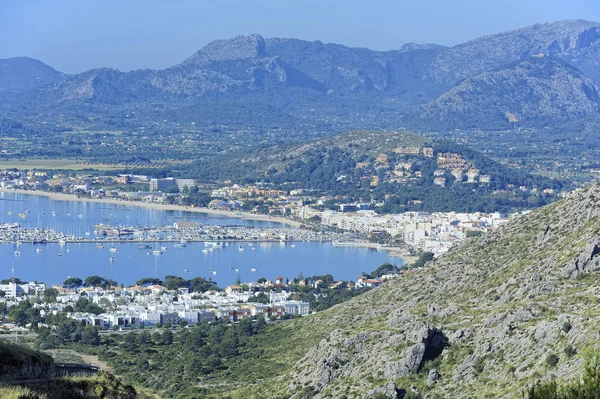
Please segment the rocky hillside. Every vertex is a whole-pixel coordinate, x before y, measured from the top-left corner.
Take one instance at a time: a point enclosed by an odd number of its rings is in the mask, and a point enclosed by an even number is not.
[[[597,87],[592,80],[584,75],[578,70],[559,59],[543,56],[535,56],[509,65],[468,78],[423,107],[419,114],[421,119],[417,124],[435,126],[445,128],[465,128],[504,129],[514,126],[547,126],[596,114],[600,111],[600,98]]]
[[[483,237],[469,241],[418,270],[326,311],[280,325],[266,336],[259,336],[252,346],[260,358],[260,366],[256,372],[257,383],[242,386],[234,380],[228,393],[231,397],[294,398],[406,398],[410,397],[519,398],[526,387],[541,379],[556,378],[560,381],[573,378],[583,367],[582,353],[596,345],[600,336],[598,274],[600,270],[600,185],[595,185],[585,191],[527,214]],[[251,364],[241,363],[239,367],[246,370]]]
[[[598,81],[600,76],[597,66],[599,54],[598,49],[600,45],[600,27],[599,23],[580,20],[566,20],[552,23],[538,24],[510,31],[478,38],[453,47],[438,54],[431,66],[431,77],[436,80],[448,84],[453,84],[464,79],[518,60],[526,59],[541,54],[563,59]]]

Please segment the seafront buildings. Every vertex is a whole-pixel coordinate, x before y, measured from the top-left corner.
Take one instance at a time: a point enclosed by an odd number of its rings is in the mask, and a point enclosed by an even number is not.
[[[223,290],[214,290],[203,293],[189,292],[188,288],[169,290],[162,285],[121,287],[115,286],[106,288],[92,287],[66,288],[62,286],[52,286],[58,293],[55,301],[47,304],[37,303],[33,305],[39,307],[42,313],[48,312],[52,313],[67,312],[69,317],[80,321],[85,325],[93,325],[103,328],[153,326],[169,323],[175,325],[184,322],[189,326],[204,320],[210,321],[219,319],[234,322],[248,318],[262,316],[269,319],[290,316],[307,316],[310,312],[310,303],[290,299],[291,294],[287,284],[269,281],[262,283],[251,282],[238,286],[230,286]],[[14,302],[34,297],[42,297],[47,287],[42,283],[28,283],[10,282],[0,286],[5,295],[0,300]],[[80,299],[84,299],[99,306],[105,311],[100,314],[74,312]],[[258,293],[263,293],[268,303],[252,302]]]
[[[211,188],[210,195],[213,199],[206,207],[221,211],[244,211],[252,213],[263,213],[302,222],[305,226],[322,232],[329,231],[328,239],[344,241],[344,236],[331,235],[331,232],[342,234],[347,233],[359,235],[362,240],[371,239],[380,242],[392,240],[403,243],[414,251],[429,251],[438,254],[445,252],[468,236],[486,232],[506,222],[510,218],[498,213],[418,212],[406,212],[402,214],[378,214],[375,209],[383,204],[370,203],[366,204],[348,203],[330,196],[321,196],[314,190],[302,189],[282,190],[266,184],[241,185],[229,184]],[[0,185],[4,188],[50,189],[95,198],[106,198],[155,203],[181,204],[185,194],[167,193],[173,189],[182,192],[198,184],[192,179],[180,179],[170,178],[156,179],[138,175],[92,176],[81,174],[73,177],[43,172],[28,172],[2,171],[0,175]],[[134,184],[148,184],[148,191],[114,190],[115,186]],[[263,236],[253,239],[277,239],[286,232],[264,232]],[[316,239],[295,231],[294,238],[302,240]],[[323,205],[327,202],[336,201],[338,209],[332,210]],[[445,162],[451,165],[456,160],[448,156]],[[243,234],[239,239],[246,239],[247,234]],[[227,235],[237,235],[231,231]],[[247,233],[253,235],[255,231]]]

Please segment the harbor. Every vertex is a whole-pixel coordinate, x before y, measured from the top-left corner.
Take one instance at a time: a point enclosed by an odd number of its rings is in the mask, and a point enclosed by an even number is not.
[[[157,242],[234,242],[241,241],[264,242],[317,242],[334,241],[342,237],[342,234],[333,233],[315,232],[307,230],[290,228],[273,228],[259,227],[206,225],[194,223],[192,228],[188,222],[185,229],[178,228],[178,224],[145,228],[141,227],[113,226],[102,224],[96,224],[93,232],[87,232],[82,236],[73,235],[46,228],[33,228],[21,227],[19,223],[5,223],[0,225],[0,243],[31,244],[57,243],[61,244],[76,243]]]
[[[234,284],[239,277],[242,281],[253,281],[261,277],[273,280],[278,276],[294,278],[301,273],[308,276],[330,274],[345,280],[354,280],[365,270],[371,270],[386,262],[402,266],[403,259],[391,256],[388,251],[359,247],[359,237],[346,233],[328,233],[295,228],[279,223],[225,217],[207,214],[90,202],[52,200],[47,197],[0,192],[0,257],[0,274],[2,278],[17,277],[26,281],[43,281],[50,284],[61,283],[70,276],[98,275],[125,284],[132,284],[145,277],[181,276],[187,278],[200,277],[211,278],[223,286]],[[357,243],[352,246],[335,248],[331,242]]]

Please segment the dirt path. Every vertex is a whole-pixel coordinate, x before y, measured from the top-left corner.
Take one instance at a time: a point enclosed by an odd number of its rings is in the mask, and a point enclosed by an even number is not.
[[[100,361],[96,355],[93,355],[79,354],[84,362],[93,366],[96,366],[101,368],[102,370],[112,374],[114,374],[114,370],[106,363],[102,361]]]

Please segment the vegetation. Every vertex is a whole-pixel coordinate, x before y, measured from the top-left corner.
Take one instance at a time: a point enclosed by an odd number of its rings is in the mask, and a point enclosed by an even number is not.
[[[530,387],[525,396],[528,399],[597,399],[600,394],[600,352],[594,351],[586,357],[583,374],[564,385],[560,385],[554,380],[545,381]]]

